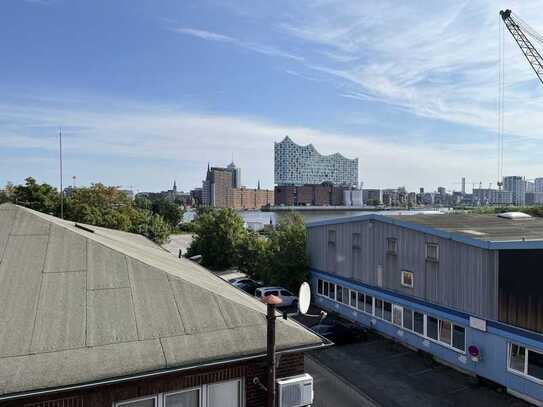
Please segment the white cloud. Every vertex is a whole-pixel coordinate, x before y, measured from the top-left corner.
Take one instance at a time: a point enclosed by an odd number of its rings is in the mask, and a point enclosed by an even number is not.
[[[5,104],[0,110],[0,123],[11,122],[9,127],[0,124],[0,174],[7,174],[7,166],[23,178],[28,175],[24,160],[19,164],[13,158],[22,150],[36,151],[35,157],[56,157],[57,123],[63,123],[65,157],[72,162],[72,172],[80,178],[117,184],[134,185],[140,189],[155,188],[174,178],[185,189],[197,186],[203,177],[208,161],[215,165],[227,165],[233,152],[237,164],[242,168],[244,183],[253,187],[259,179],[268,187],[273,186],[273,142],[281,140],[287,134],[300,144],[313,143],[324,155],[339,151],[347,157],[359,157],[361,178],[367,186],[390,187],[405,185],[412,189],[422,186],[430,188],[440,185],[453,188],[452,174],[464,175],[486,183],[494,180],[495,158],[494,147],[483,144],[429,144],[413,137],[402,144],[384,141],[370,134],[326,132],[311,128],[286,125],[248,118],[187,113],[166,107],[144,106],[128,106],[117,113],[102,111],[79,111],[41,108],[31,109],[12,108],[13,114]],[[518,163],[518,170],[528,175],[537,173],[533,164]],[[53,163],[50,173],[54,174],[57,166]],[[6,155],[12,158],[7,164],[3,159]],[[123,173],[120,180],[117,171]],[[0,178],[0,184],[8,180]]]

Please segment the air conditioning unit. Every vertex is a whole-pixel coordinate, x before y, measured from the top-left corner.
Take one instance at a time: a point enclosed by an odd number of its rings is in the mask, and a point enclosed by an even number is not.
[[[279,407],[299,407],[310,406],[313,402],[314,397],[313,386],[313,379],[311,375],[307,374],[300,375],[277,379],[279,399]]]

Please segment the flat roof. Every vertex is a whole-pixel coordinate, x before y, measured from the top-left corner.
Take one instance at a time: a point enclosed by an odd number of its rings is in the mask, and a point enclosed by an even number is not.
[[[266,351],[266,305],[231,285],[206,269],[186,259],[179,259],[142,236],[88,225],[79,225],[11,204],[0,205],[0,399],[29,395],[36,392],[95,384],[114,379],[128,379],[149,373],[153,374],[264,355]],[[277,345],[279,351],[297,350],[322,345],[324,340],[294,321],[277,318]]]
[[[372,214],[338,218],[307,223],[308,228],[337,224],[371,220],[379,221],[396,225],[445,238],[461,241],[468,244],[488,249],[536,249],[543,248],[543,218],[534,217],[525,219],[508,219],[489,214],[454,213],[422,214],[399,215]]]

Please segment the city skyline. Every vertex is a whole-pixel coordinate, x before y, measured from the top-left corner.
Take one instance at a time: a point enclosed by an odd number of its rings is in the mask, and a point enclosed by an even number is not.
[[[81,185],[97,182],[154,191],[167,189],[175,178],[179,189],[188,190],[200,184],[204,166],[227,161],[233,151],[236,163],[244,170],[245,185],[256,185],[259,178],[265,188],[273,187],[273,143],[288,135],[301,144],[314,144],[323,155],[338,151],[348,157],[359,157],[359,178],[367,188],[405,186],[410,190],[443,186],[453,190],[461,177],[486,186],[497,181],[496,93],[499,10],[510,6],[538,30],[543,24],[537,2],[458,2],[441,5],[343,2],[333,5],[319,2],[273,5],[257,1],[240,9],[236,3],[207,1],[191,4],[166,1],[156,8],[144,1],[134,4],[99,2],[100,6],[59,0],[9,1],[3,3],[0,22],[8,34],[0,39],[6,64],[0,65],[0,186],[9,181],[19,183],[29,175],[58,186],[57,131],[62,126],[65,145],[65,186],[74,174]],[[521,175],[531,179],[543,174],[541,123],[543,102],[537,80],[510,37],[506,37],[506,130],[504,175]]]

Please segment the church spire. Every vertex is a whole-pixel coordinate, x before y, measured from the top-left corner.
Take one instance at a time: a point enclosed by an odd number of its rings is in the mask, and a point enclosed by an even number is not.
[[[260,184],[260,180],[258,180],[258,184],[257,189],[260,190],[261,188]]]

